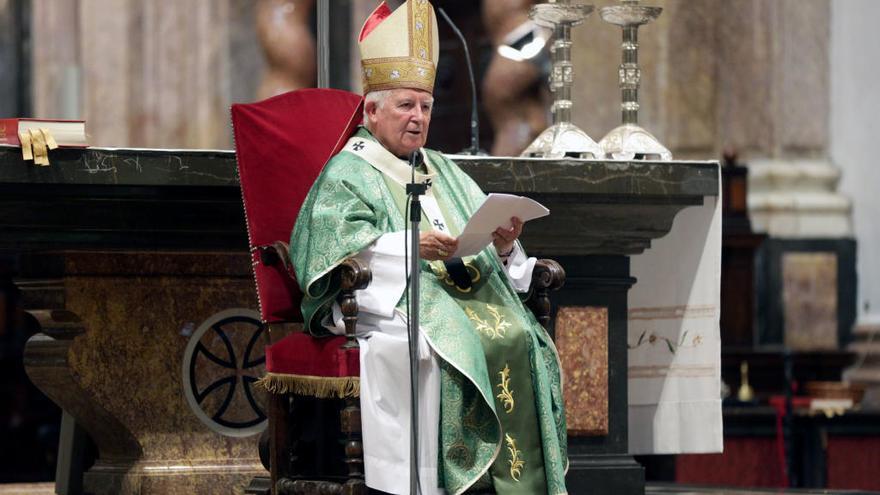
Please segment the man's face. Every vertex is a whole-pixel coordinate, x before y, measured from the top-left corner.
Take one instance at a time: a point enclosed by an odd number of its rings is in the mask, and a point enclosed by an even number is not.
[[[394,89],[381,105],[374,102],[368,102],[366,106],[366,112],[371,131],[383,146],[397,156],[405,157],[425,145],[430,121],[433,97],[425,91],[413,89]]]

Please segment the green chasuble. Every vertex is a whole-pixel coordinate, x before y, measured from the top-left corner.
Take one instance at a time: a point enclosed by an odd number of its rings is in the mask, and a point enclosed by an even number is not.
[[[421,331],[441,362],[438,478],[450,495],[491,487],[501,494],[565,494],[566,430],[561,387],[561,373],[555,346],[513,289],[492,246],[465,260],[474,285],[465,292],[451,282],[442,263],[422,260],[420,321]],[[291,257],[305,296],[302,305],[307,328],[317,336],[328,333],[320,324],[339,292],[338,282],[327,275],[345,259],[362,251],[383,234],[405,230],[404,189],[369,151],[379,145],[368,131],[360,129],[341,152],[330,160],[313,186],[301,210],[291,241]],[[437,152],[424,150],[429,174],[433,174],[432,191],[454,237],[486,198],[478,186],[452,162]],[[407,310],[403,297],[396,308],[404,315]]]

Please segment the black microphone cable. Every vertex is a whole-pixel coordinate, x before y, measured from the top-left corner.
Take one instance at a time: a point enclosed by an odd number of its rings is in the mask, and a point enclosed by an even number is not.
[[[470,155],[487,155],[479,148],[479,120],[478,113],[477,94],[472,64],[467,43],[462,33],[457,27],[446,13],[443,8],[437,8],[437,10],[449,25],[462,44],[468,69],[469,80],[471,88],[472,97],[471,126],[471,146],[460,153]]]

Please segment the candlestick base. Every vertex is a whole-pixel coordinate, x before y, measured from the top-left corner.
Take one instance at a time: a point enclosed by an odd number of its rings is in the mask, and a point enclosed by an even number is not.
[[[540,25],[551,29],[560,24],[567,24],[573,26],[580,24],[585,18],[591,14],[594,9],[594,5],[576,5],[553,3],[541,3],[533,6],[530,10],[530,18]]]
[[[606,158],[615,160],[652,159],[664,161],[672,161],[672,153],[646,130],[635,124],[624,124],[610,131],[598,144],[603,150]]]
[[[551,126],[541,133],[521,155],[525,157],[542,158],[561,158],[566,157],[600,159],[604,157],[605,153],[601,146],[575,125],[567,122],[562,122]]]
[[[600,9],[600,16],[606,22],[623,27],[632,26],[639,26],[650,22],[657,18],[661,14],[663,9],[661,7],[657,7],[634,5],[616,5],[614,6],[607,6]]]

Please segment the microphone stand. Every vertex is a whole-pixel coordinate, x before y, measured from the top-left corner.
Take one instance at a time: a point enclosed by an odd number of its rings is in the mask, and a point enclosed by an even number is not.
[[[410,183],[406,185],[406,191],[410,199],[410,244],[412,253],[410,259],[410,280],[409,339],[410,372],[411,388],[411,431],[410,454],[411,467],[410,472],[410,494],[415,495],[419,493],[418,437],[419,361],[418,353],[419,343],[419,303],[420,253],[419,249],[421,212],[420,196],[427,192],[428,183],[415,183],[415,169],[423,160],[419,149],[410,154],[410,163],[412,175]]]
[[[438,8],[437,10],[450,26],[462,44],[467,64],[472,96],[471,127],[471,146],[460,152],[463,155],[489,155],[486,151],[480,149],[479,142],[479,123],[477,99],[477,93],[475,85],[475,79],[468,48],[465,38],[461,32],[446,13],[443,8]]]

